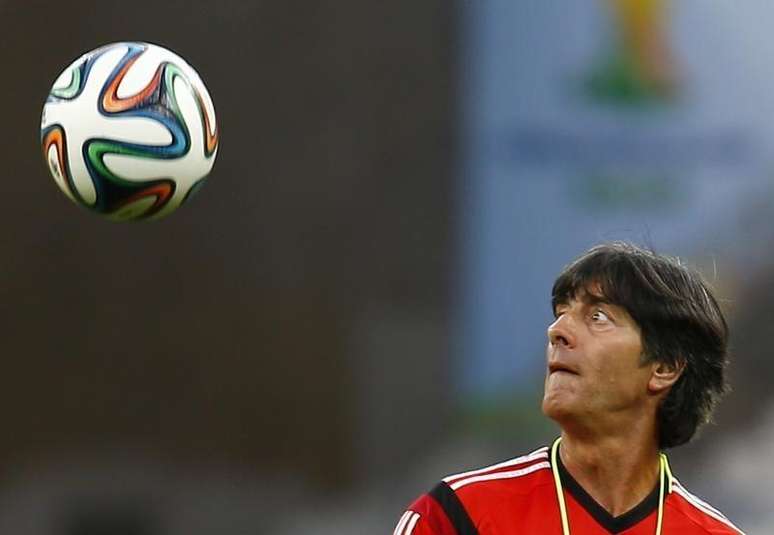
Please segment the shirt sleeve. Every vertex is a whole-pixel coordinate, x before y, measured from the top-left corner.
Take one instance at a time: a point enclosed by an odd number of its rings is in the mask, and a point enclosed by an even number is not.
[[[432,495],[429,493],[421,496],[415,501],[410,506],[403,514],[394,530],[393,535],[458,535],[458,531],[454,527],[443,508]]]

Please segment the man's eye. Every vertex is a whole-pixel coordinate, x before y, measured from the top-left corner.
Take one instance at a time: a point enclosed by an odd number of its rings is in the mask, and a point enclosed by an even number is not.
[[[592,313],[591,318],[595,321],[599,321],[603,322],[610,321],[610,319],[606,313],[601,310],[597,310]]]

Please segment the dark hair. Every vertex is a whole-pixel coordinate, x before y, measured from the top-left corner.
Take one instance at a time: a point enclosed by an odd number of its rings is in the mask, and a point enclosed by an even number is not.
[[[566,267],[557,278],[552,288],[552,307],[570,300],[582,291],[587,291],[626,309],[642,330],[643,364],[655,361],[685,366],[683,372],[662,402],[657,413],[659,448],[670,448],[688,442],[700,426],[710,421],[714,407],[728,388],[724,376],[727,359],[728,326],[712,290],[697,271],[687,268],[678,259],[658,254],[629,243],[615,242],[593,247]]]

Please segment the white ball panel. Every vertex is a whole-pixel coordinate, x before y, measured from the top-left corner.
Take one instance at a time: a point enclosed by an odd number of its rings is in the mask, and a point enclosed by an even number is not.
[[[207,175],[212,168],[213,160],[209,159],[205,160],[188,155],[182,158],[167,160],[159,160],[121,154],[105,154],[104,159],[105,164],[114,173],[127,181],[138,182],[162,178],[170,178],[176,181],[178,191],[185,191],[199,179]]]
[[[124,78],[117,89],[117,96],[120,98],[128,98],[142,91],[151,81],[163,59],[158,52],[158,47],[150,45],[146,50],[142,52],[127,72]]]
[[[196,72],[191,69],[191,74],[188,76],[192,83],[198,90],[202,98],[207,116],[209,121],[210,135],[215,135],[217,122],[213,102],[204,84]]]
[[[63,72],[58,77],[53,84],[52,89],[60,89],[68,87],[72,81],[74,76],[75,72],[74,66],[70,66]]]

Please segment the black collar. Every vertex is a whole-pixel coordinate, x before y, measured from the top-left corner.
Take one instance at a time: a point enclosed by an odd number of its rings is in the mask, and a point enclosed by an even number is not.
[[[612,534],[617,534],[630,528],[647,517],[658,508],[659,492],[659,481],[649,495],[633,508],[621,515],[614,517],[588,494],[566,469],[561,460],[560,456],[557,451],[557,465],[563,486],[568,490],[579,504],[605,529]]]

